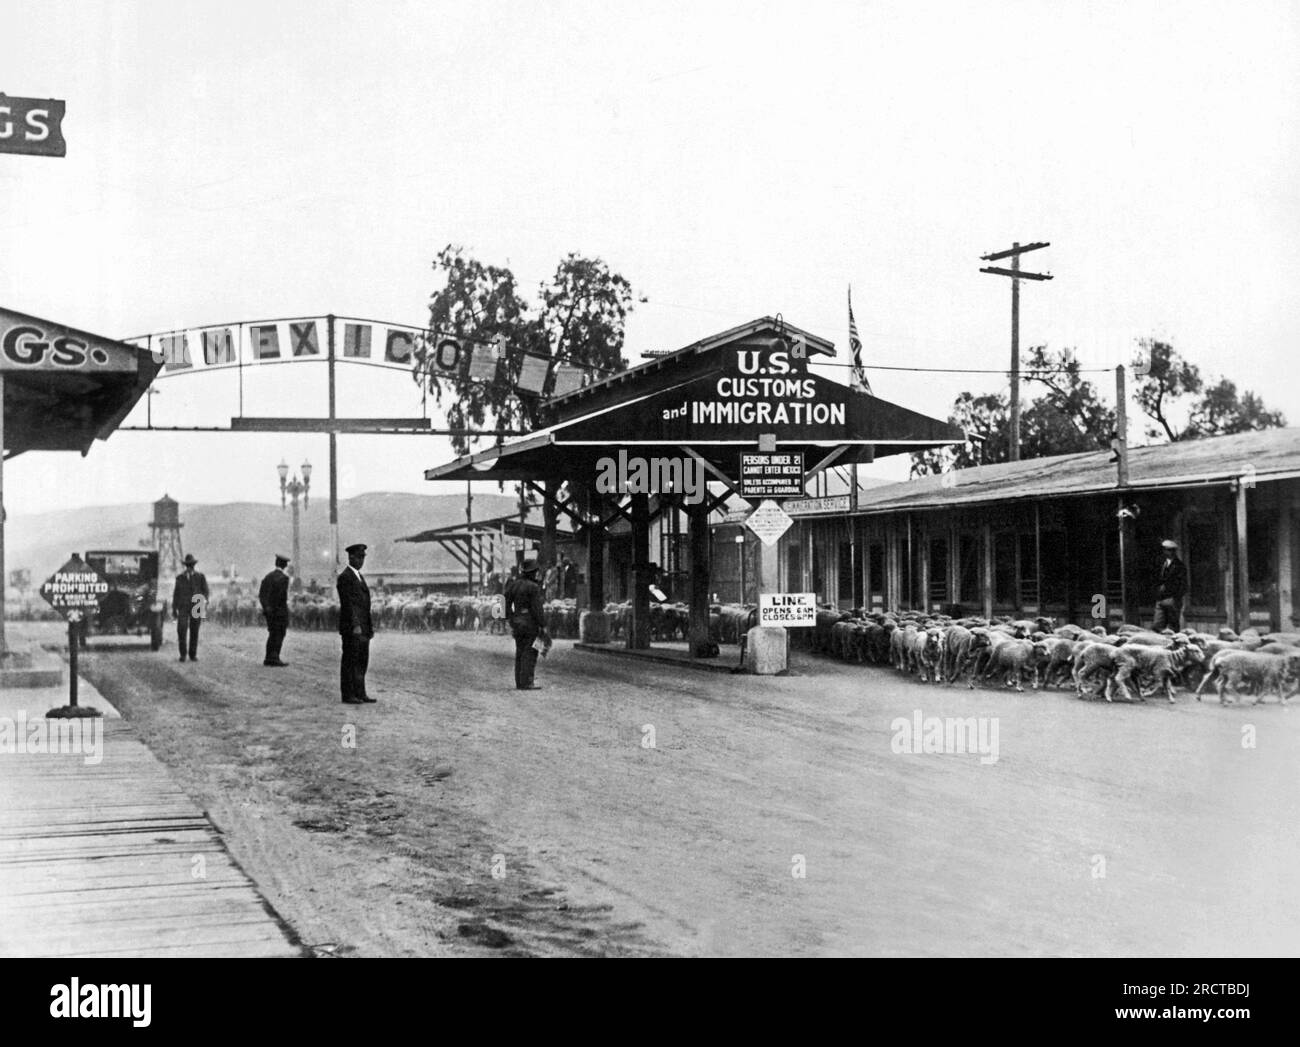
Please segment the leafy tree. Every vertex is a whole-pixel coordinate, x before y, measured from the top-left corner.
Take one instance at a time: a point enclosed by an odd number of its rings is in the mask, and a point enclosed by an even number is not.
[[[1258,395],[1249,391],[1238,393],[1235,383],[1222,376],[1214,383],[1203,378],[1199,368],[1184,359],[1170,344],[1154,339],[1143,339],[1139,343],[1142,352],[1132,366],[1139,377],[1135,395],[1139,406],[1153,424],[1148,424],[1144,433],[1151,439],[1165,438],[1172,442],[1285,426],[1286,422],[1282,412],[1268,410]]]
[[[1025,381],[1042,385],[1046,392],[1029,402],[1021,414],[1021,459],[1028,459],[1107,448],[1116,423],[1114,410],[1101,403],[1097,389],[1082,377],[1079,362],[1070,350],[1052,353],[1043,346],[1031,348],[1026,364]],[[949,422],[982,439],[954,448],[932,450],[913,454],[912,476],[1010,461],[1010,399],[1001,393],[977,395],[964,391],[954,403]]]
[[[492,423],[496,429],[530,431],[544,423],[543,398],[518,392],[517,385],[525,354],[551,357],[551,371],[564,362],[597,376],[627,368],[623,354],[625,320],[634,300],[631,284],[601,261],[571,253],[559,262],[552,278],[539,287],[539,305],[534,311],[521,295],[514,275],[508,268],[484,264],[466,254],[460,246],[448,245],[438,253],[433,266],[442,282],[431,297],[428,337],[415,354],[414,380],[428,390],[443,407],[450,428],[472,431],[451,436],[452,447],[459,456],[469,452],[482,438],[471,433]],[[495,383],[472,382],[465,375],[444,373],[431,366],[430,355],[438,337],[450,334],[482,344],[502,338],[506,354]],[[546,529],[541,551],[542,560],[554,561],[558,483],[548,481],[544,510]]]

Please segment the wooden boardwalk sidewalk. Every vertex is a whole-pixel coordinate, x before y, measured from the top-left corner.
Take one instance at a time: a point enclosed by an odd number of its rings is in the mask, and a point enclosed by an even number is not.
[[[165,767],[134,734],[125,720],[102,719],[102,759],[96,764],[80,753],[0,752],[0,957],[104,956],[193,957],[300,956],[305,952],[230,856],[213,824],[176,784]]]

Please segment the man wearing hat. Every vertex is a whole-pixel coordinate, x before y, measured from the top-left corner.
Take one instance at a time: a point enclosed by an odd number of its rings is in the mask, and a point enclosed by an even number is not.
[[[204,575],[193,569],[198,560],[191,554],[187,554],[183,561],[185,569],[176,579],[172,603],[172,613],[176,620],[180,661],[185,662],[187,655],[191,661],[197,661],[197,650],[200,625],[207,615],[207,603],[209,596],[208,584]]]
[[[368,667],[370,641],[373,636],[370,592],[361,571],[364,564],[367,546],[361,542],[346,547],[349,564],[338,576],[337,587],[339,602],[338,625],[342,643],[340,682],[343,703],[358,704],[375,702],[366,693],[365,675]]]
[[[264,666],[283,667],[288,665],[281,660],[281,650],[289,620],[288,598],[289,578],[285,569],[289,563],[289,558],[278,553],[275,557],[275,568],[263,578],[259,592],[259,600],[268,630],[264,661]]]
[[[520,577],[507,584],[504,594],[506,620],[510,623],[515,641],[515,682],[517,690],[540,690],[533,682],[538,653],[533,644],[540,636],[545,638],[542,590],[536,579],[538,565],[536,559],[526,559],[521,568]]]
[[[1181,609],[1187,586],[1185,564],[1177,557],[1178,544],[1169,538],[1161,542],[1165,561],[1161,564],[1152,630],[1161,631],[1167,628],[1177,632],[1181,627]]]

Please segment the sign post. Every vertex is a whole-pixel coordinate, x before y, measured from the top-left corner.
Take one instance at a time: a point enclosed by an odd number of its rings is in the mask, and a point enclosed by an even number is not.
[[[794,521],[774,500],[766,499],[746,518],[746,526],[758,536],[764,545],[774,545]]]
[[[0,91],[0,153],[62,157],[67,154],[61,126],[66,107],[66,101],[53,99],[42,100],[22,97],[10,97]],[[5,443],[4,423],[5,403],[5,377],[0,369],[0,660],[8,654],[5,631],[4,608],[4,535],[3,462]]]
[[[54,609],[64,615],[68,623],[69,659],[69,685],[70,707],[77,708],[78,684],[77,672],[81,630],[87,613],[98,608],[99,598],[110,590],[110,583],[92,567],[74,553],[68,561],[42,584],[40,594]]]

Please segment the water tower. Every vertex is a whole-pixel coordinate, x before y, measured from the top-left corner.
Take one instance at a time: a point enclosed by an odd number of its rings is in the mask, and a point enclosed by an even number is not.
[[[182,569],[183,553],[181,539],[181,529],[183,525],[179,520],[179,503],[165,495],[153,504],[154,516],[149,525],[153,533],[154,545],[159,554],[159,580],[179,574]]]

